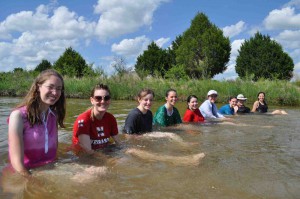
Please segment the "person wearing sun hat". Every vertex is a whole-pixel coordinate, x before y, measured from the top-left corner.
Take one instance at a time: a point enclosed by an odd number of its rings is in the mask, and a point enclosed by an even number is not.
[[[237,114],[244,113],[250,113],[251,109],[250,111],[250,108],[245,106],[244,103],[245,103],[247,99],[246,96],[245,98],[243,94],[239,94],[238,96],[237,94],[237,105],[236,105],[238,109],[237,110]]]
[[[215,103],[218,95],[217,91],[213,90],[210,90],[207,94],[207,100],[202,103],[199,109],[201,113],[206,119],[209,118],[224,118],[224,116],[220,113],[218,111],[217,107]]]

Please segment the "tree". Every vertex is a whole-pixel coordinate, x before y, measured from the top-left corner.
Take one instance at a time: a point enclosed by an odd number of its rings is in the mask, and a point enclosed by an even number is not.
[[[20,72],[24,72],[24,69],[19,67],[15,68],[14,68],[13,72],[16,73]]]
[[[283,51],[281,45],[275,41],[271,39],[268,35],[262,35],[261,33],[257,32],[254,37],[251,37],[250,40],[246,40],[241,46],[239,51],[239,55],[237,56],[235,69],[240,78],[244,78],[249,76],[253,76],[253,80],[256,81],[260,78],[271,79],[289,80],[292,78],[293,74],[294,65],[293,61],[289,55]]]
[[[65,50],[65,51],[54,64],[54,69],[55,69],[63,75],[67,75],[71,77],[77,76],[75,77],[80,78],[84,76],[84,71],[89,67],[86,63],[86,62],[81,55],[70,47]]]
[[[132,69],[131,68],[127,68],[126,63],[126,61],[124,57],[114,57],[114,61],[112,65],[112,66],[115,70],[118,76],[119,75],[121,78],[124,74],[128,73],[130,73],[128,72]]]
[[[192,21],[190,28],[185,31],[182,36],[181,42],[176,51],[176,60],[178,65],[183,65],[188,75],[193,78],[212,78],[217,74],[221,73],[227,69],[226,65],[229,60],[231,48],[229,38],[223,36],[223,32],[217,27],[209,21],[206,15],[202,13],[198,13]]]
[[[47,69],[49,69],[53,66],[52,65],[48,60],[43,59],[40,64],[38,64],[34,70],[34,71],[41,72]]]
[[[172,67],[176,66],[177,62],[176,64],[176,51],[180,45],[182,40],[182,36],[180,35],[176,37],[174,41],[172,41],[171,48],[169,47],[167,50],[168,55],[169,59],[169,62]]]
[[[163,77],[164,77],[166,71],[170,68],[171,68],[170,57],[166,50],[164,50],[157,46],[155,42],[151,42],[148,46],[147,50],[145,50],[139,57],[138,55],[137,61],[135,65],[135,70],[142,79],[145,75],[149,75],[154,76],[158,74]]]

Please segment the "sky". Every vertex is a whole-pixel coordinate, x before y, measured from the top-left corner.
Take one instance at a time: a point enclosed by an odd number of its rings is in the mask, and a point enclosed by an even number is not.
[[[213,79],[220,80],[234,79],[238,76],[235,71],[235,61],[240,47],[243,42],[250,39],[258,30],[262,35],[267,35],[279,43],[294,61],[294,76],[299,79],[300,73],[300,0],[172,0],[47,0],[30,0],[22,1],[0,0],[0,72],[8,72],[18,67],[28,70],[34,69],[43,59],[49,60],[52,64],[62,55],[66,48],[71,47],[81,55],[87,62],[95,67],[100,67],[109,75],[115,72],[112,65],[118,56],[124,58],[128,68],[133,68],[137,58],[147,47],[153,41],[162,48],[168,48],[175,39],[190,27],[191,21],[198,13],[204,13],[213,24],[223,30],[224,36],[229,37],[232,49],[230,59],[227,65],[227,70],[221,74],[216,75]]]

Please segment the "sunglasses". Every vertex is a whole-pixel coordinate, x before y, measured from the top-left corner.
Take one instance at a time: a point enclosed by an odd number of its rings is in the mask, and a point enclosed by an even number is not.
[[[92,97],[98,102],[99,102],[103,101],[101,100],[108,101],[111,99],[111,96],[109,95],[105,96],[96,96]]]

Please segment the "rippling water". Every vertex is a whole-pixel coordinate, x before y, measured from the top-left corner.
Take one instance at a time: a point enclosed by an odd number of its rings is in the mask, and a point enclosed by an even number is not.
[[[0,190],[0,198],[89,198],[300,198],[300,127],[299,120],[300,112],[299,108],[284,108],[290,115],[245,115],[234,117],[228,122],[215,122],[203,124],[191,124],[159,130],[176,134],[178,139],[146,137],[134,137],[128,138],[121,134],[125,147],[119,150],[112,148],[99,153],[99,158],[83,157],[72,163],[56,163],[33,171],[34,176],[39,180],[40,184],[24,184],[17,176],[5,178],[1,173],[2,183]],[[62,160],[71,156],[68,148],[71,143],[73,123],[78,114],[87,109],[90,105],[89,100],[68,99],[67,104],[67,117],[66,122],[67,128],[59,131],[59,147],[58,158]],[[137,158],[125,153],[126,148],[134,148],[150,152],[159,156],[172,156],[177,157],[193,155],[203,151],[207,156],[197,165],[179,165],[174,162],[154,161]],[[7,129],[6,120],[12,108],[20,100],[17,98],[0,98],[0,155],[1,159],[0,170],[4,168],[7,162]],[[113,101],[109,111],[114,114],[118,121],[119,131],[123,127],[126,115],[137,103],[130,101]],[[177,103],[182,117],[185,109],[185,103]],[[154,102],[153,113],[163,102]]]

